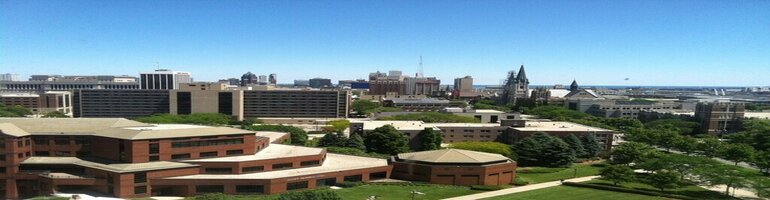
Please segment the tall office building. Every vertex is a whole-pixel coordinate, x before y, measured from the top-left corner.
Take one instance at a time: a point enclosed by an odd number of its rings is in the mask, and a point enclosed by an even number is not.
[[[258,84],[261,85],[267,85],[269,81],[268,82],[268,77],[265,75],[259,75],[258,78]]]
[[[328,87],[332,87],[331,79],[323,78],[313,78],[309,80],[309,86],[313,88],[319,88]]]
[[[277,75],[273,73],[269,75],[269,84],[274,85],[278,84],[277,83]]]
[[[456,78],[454,81],[454,90],[459,92],[461,93],[468,92],[472,92],[473,90],[473,78],[470,76],[466,76],[462,78]]]
[[[701,123],[701,133],[704,133],[714,135],[733,133],[740,129],[740,123],[745,114],[745,105],[742,103],[718,102],[709,102],[707,103],[699,103],[696,105],[695,118]]]
[[[19,81],[19,76],[18,74],[14,74],[6,73],[4,74],[0,74],[0,81]]]
[[[250,85],[254,85],[258,84],[258,76],[250,72],[248,72],[241,76],[240,86],[244,86]]]
[[[159,69],[152,72],[148,72],[140,73],[140,89],[151,90],[167,90],[178,89],[178,84],[183,83],[192,83],[191,73],[187,72],[174,71],[166,69]]]

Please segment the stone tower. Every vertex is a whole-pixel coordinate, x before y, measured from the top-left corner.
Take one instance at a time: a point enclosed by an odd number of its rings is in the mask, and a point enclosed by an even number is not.
[[[529,94],[528,90],[529,86],[529,81],[526,75],[523,64],[517,73],[513,71],[509,72],[509,75],[505,82],[505,84],[503,87],[503,92],[500,98],[500,103],[505,104],[512,105],[516,104],[517,99],[522,98],[529,98]]]

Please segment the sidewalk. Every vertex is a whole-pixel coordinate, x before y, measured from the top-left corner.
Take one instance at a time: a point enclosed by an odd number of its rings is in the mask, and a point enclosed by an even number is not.
[[[522,192],[534,190],[551,187],[562,185],[560,181],[550,181],[552,182],[547,182],[522,186],[499,190],[487,192],[480,193],[469,195],[456,197],[445,199],[443,200],[471,200],[487,198]],[[566,182],[583,182],[587,181],[592,180],[600,176],[589,176],[585,177],[563,180]]]

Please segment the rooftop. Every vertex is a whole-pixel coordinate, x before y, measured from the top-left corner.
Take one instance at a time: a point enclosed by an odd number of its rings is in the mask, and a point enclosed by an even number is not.
[[[41,165],[46,164],[70,164],[113,172],[120,173],[144,171],[168,169],[192,167],[197,167],[198,165],[184,163],[165,161],[159,161],[140,163],[111,163],[106,161],[102,161],[97,159],[93,160],[86,160],[76,157],[30,157],[20,163],[22,164],[37,164]]]
[[[258,131],[256,134],[256,136],[266,137],[269,138],[269,143],[273,143],[279,139],[285,136],[291,134],[289,133],[281,132],[263,131]]]
[[[31,134],[21,129],[13,124],[9,123],[0,123],[0,133],[16,137],[21,137],[28,136]]]
[[[261,160],[275,159],[280,158],[319,155],[323,153],[324,149],[320,148],[316,148],[297,146],[277,144],[270,144],[264,149],[252,155],[237,156],[221,157],[200,159],[188,160],[182,162],[239,162]]]
[[[425,123],[426,126],[434,126],[438,128],[445,127],[495,127],[502,126],[498,123]]]
[[[495,114],[499,114],[506,113],[501,111],[489,109],[477,109],[475,110],[473,111],[475,112],[469,112],[472,113],[480,113]]]
[[[345,155],[328,153],[324,162],[319,166],[294,169],[281,170],[244,174],[201,174],[184,176],[170,177],[164,179],[241,179],[271,179],[293,177],[313,175],[351,170],[366,169],[376,167],[387,167],[389,163],[384,159],[373,158]]]
[[[387,99],[383,99],[383,101],[391,101],[396,104],[401,103],[434,103],[447,104],[451,101],[447,100],[446,100],[431,98],[385,98]]]
[[[511,127],[514,129],[520,131],[556,131],[579,132],[586,132],[584,131],[593,132],[608,132],[612,130],[610,130],[594,127],[569,122],[553,121],[527,121],[525,127]]]
[[[510,160],[510,159],[501,155],[497,154],[473,151],[457,149],[440,149],[442,150],[423,151],[419,152],[403,153],[396,155],[399,159],[415,161],[435,163],[475,163],[479,164],[486,163],[504,161]]]
[[[377,128],[381,127],[385,125],[389,125],[393,126],[398,130],[424,130],[425,128],[429,128],[438,129],[434,126],[428,125],[421,121],[387,121],[378,120],[374,121],[351,121],[351,123],[363,123],[363,130],[373,130]]]

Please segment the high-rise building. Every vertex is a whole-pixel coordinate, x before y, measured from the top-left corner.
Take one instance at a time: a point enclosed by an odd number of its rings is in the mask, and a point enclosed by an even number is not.
[[[293,82],[295,87],[306,87],[310,86],[309,81],[310,80],[303,80],[299,79],[301,80],[294,80]]]
[[[258,78],[258,84],[261,85],[268,85],[269,81],[267,76],[265,75],[259,75]]]
[[[269,84],[274,85],[278,84],[277,83],[277,75],[273,73],[271,75],[270,73],[268,80],[269,78]]]
[[[466,76],[461,78],[457,78],[454,80],[453,91],[452,93],[455,98],[459,97],[463,97],[474,96],[473,85],[473,78],[470,76]]]
[[[701,133],[704,133],[713,135],[717,135],[733,133],[739,130],[741,121],[744,117],[745,111],[745,105],[742,103],[720,102],[706,102],[696,104],[695,117],[701,124]]]
[[[386,75],[378,71],[370,74],[369,77],[369,95],[384,95],[388,94],[405,95],[431,95],[435,92],[440,90],[440,80],[434,77],[414,77],[404,76],[401,71],[392,70]]]
[[[254,74],[250,72],[248,72],[241,76],[241,80],[240,84],[241,86],[254,85],[258,84],[258,77]]]
[[[521,98],[529,98],[528,86],[529,88],[529,81],[526,75],[523,64],[520,68],[517,74],[513,71],[509,72],[509,76],[507,78],[503,87],[503,93],[500,99],[500,103],[507,104],[515,105],[517,100]]]
[[[166,69],[159,69],[152,72],[148,72],[140,73],[140,89],[149,90],[167,90],[178,89],[178,84],[183,83],[192,83],[191,73],[187,72],[174,71]]]
[[[309,80],[309,86],[313,88],[317,88],[332,87],[331,79],[323,78],[313,78]]]
[[[31,78],[27,81],[0,81],[0,91],[7,92],[16,92],[41,94],[50,91],[70,91],[80,89],[109,89],[124,90],[139,89],[140,84],[136,81],[136,77],[126,76],[99,75],[95,76],[90,75],[84,76],[73,75],[69,76],[53,75],[31,75]]]
[[[0,81],[20,81],[19,76],[18,74],[14,74],[6,73],[4,74],[0,74]]]

